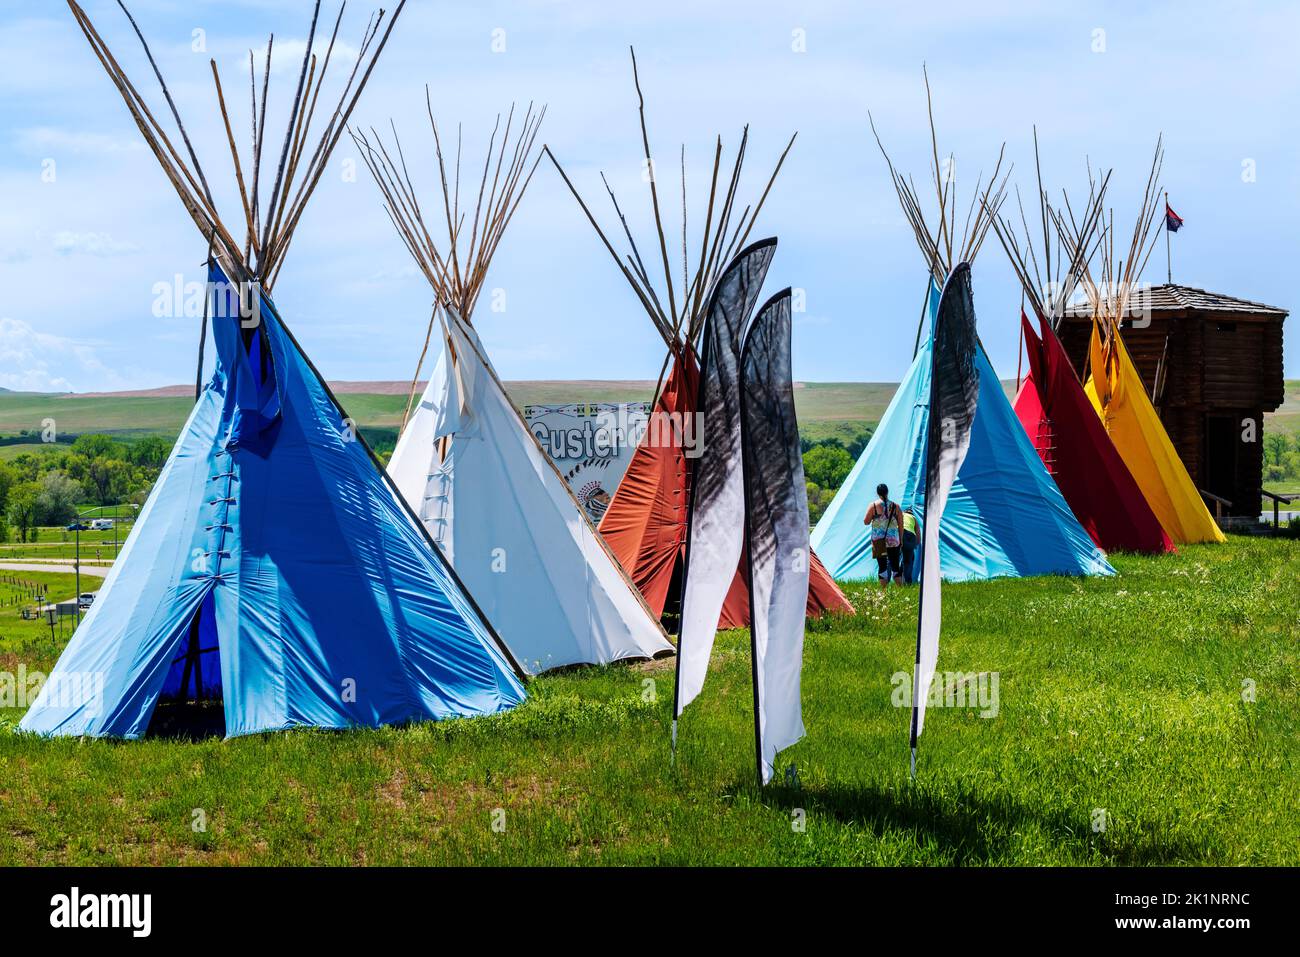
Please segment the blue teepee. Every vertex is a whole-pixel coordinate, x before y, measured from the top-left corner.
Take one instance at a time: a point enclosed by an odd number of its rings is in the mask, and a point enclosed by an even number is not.
[[[222,698],[227,737],[299,726],[341,728],[494,713],[521,703],[525,694],[496,636],[416,521],[396,497],[267,298],[260,297],[260,322],[247,329],[235,313],[214,319],[216,366],[98,596],[20,727],[41,734],[141,737],[161,696]],[[226,277],[214,263],[209,278],[230,299]]]
[[[978,404],[967,454],[950,493],[941,528],[940,562],[943,579],[957,581],[1048,574],[1115,574],[1105,556],[1076,519],[1019,422],[981,345],[976,351],[980,378]],[[924,521],[925,440],[930,390],[931,338],[926,337],[866,448],[813,531],[812,546],[834,578],[841,580],[876,579],[877,569],[864,516],[882,482],[889,486],[890,498]],[[938,303],[938,289],[932,283],[929,307],[932,327]]]

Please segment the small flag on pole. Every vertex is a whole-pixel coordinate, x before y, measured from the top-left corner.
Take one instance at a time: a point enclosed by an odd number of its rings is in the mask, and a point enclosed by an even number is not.
[[[1166,224],[1168,232],[1177,232],[1182,226],[1185,221],[1174,212],[1166,201]]]

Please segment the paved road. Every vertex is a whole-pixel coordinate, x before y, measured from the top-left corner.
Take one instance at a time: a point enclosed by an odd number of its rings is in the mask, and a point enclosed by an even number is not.
[[[38,563],[0,562],[0,570],[11,571],[40,572],[52,572],[66,574],[74,574],[75,570],[70,562],[66,565],[49,563],[45,564]],[[80,569],[82,576],[105,577],[110,570],[109,566],[100,566],[88,565],[83,563]]]

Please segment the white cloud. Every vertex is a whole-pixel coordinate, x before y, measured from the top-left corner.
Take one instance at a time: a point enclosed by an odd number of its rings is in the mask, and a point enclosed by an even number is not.
[[[67,130],[54,127],[34,127],[17,130],[15,137],[15,145],[19,151],[31,154],[48,155],[68,152],[78,154],[93,154],[98,155],[137,152],[146,148],[139,138],[118,137],[96,132]]]
[[[55,392],[72,392],[76,380],[91,376],[98,382],[110,382],[112,389],[125,387],[124,381],[98,359],[93,344],[37,331],[28,322],[0,316],[0,387],[18,391]]]
[[[271,76],[291,73],[296,76],[301,70],[307,43],[305,39],[276,39],[272,48]],[[330,54],[330,62],[327,80],[340,65],[349,65],[356,60],[359,54],[358,48],[337,38]],[[324,65],[325,55],[329,45],[329,35],[321,36],[324,17],[322,17],[313,46],[313,52],[317,58],[317,76]],[[265,43],[254,49],[255,67],[259,85],[264,68],[267,46]],[[240,68],[246,71],[248,63],[247,51],[240,60]],[[327,29],[332,30],[332,23]]]
[[[61,255],[77,254],[100,257],[126,255],[137,251],[138,247],[132,242],[116,240],[108,233],[60,231],[54,234],[53,243],[55,251]]]

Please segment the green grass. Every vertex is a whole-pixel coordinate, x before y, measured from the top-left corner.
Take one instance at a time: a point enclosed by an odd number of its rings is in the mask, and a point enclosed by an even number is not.
[[[13,674],[20,664],[46,672],[53,666],[69,635],[70,621],[64,621],[62,639],[57,625],[52,639],[49,624],[42,620],[22,620],[21,613],[23,606],[35,608],[39,601],[32,596],[30,585],[43,585],[49,600],[55,602],[69,599],[76,595],[76,575],[69,573],[0,570],[0,672]],[[15,720],[22,713],[0,709],[0,724],[4,724],[6,716]],[[99,579],[91,579],[89,584],[83,579],[83,590],[98,589]],[[0,794],[6,785],[0,780]]]
[[[0,562],[36,562],[74,558],[77,554],[76,533],[61,527],[41,527],[36,541],[24,543],[15,540],[16,532],[11,531],[11,541],[0,544]],[[113,530],[87,530],[80,532],[80,556],[83,562],[111,562],[116,556],[117,549],[123,546],[132,526],[124,521],[116,529],[116,549]]]
[[[0,563],[35,563],[56,561],[62,563],[75,558],[78,553],[76,546],[70,543],[37,542],[28,544],[14,543],[0,545]],[[80,558],[83,563],[110,563],[116,558],[117,550],[111,541],[101,544],[83,542],[80,549]],[[123,540],[118,547],[125,544]]]
[[[192,397],[84,397],[47,394],[14,394],[0,395],[0,434],[13,434],[29,429],[38,436],[44,428],[44,420],[53,419],[58,433],[111,432],[129,435],[162,434],[176,435],[193,405]]]
[[[999,715],[983,720],[972,710],[932,709],[927,717],[916,784],[907,782],[907,711],[891,706],[891,674],[911,670],[917,592],[849,586],[860,615],[809,626],[802,690],[808,737],[780,758],[798,766],[799,785],[754,785],[749,646],[743,631],[720,635],[705,690],[681,721],[677,766],[669,765],[668,733],[673,664],[583,669],[533,680],[526,705],[493,718],[340,733],[301,731],[231,740],[50,741],[0,732],[0,865],[44,863],[381,864],[1300,864],[1300,618],[1300,546],[1288,541],[1233,538],[1225,546],[1194,546],[1163,558],[1113,557],[1122,575],[1112,579],[1042,578],[947,586],[940,670],[999,673]],[[48,668],[55,657],[32,645],[19,654],[28,667]],[[1091,830],[1094,809],[1106,810],[1104,833]],[[206,832],[190,827],[196,807],[207,816]],[[1246,679],[1255,682],[1256,702],[1241,699]],[[806,812],[806,831],[791,827],[797,808]],[[505,831],[491,829],[496,808],[504,809]]]
[[[1286,480],[1277,482],[1269,482],[1265,483],[1265,487],[1269,490],[1279,494],[1293,494],[1300,493],[1300,480]]]

